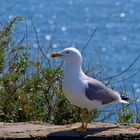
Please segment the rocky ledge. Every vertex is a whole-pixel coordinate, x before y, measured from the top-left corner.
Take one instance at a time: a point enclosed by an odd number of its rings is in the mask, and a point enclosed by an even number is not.
[[[42,124],[32,123],[27,122],[17,123],[8,123],[0,122],[0,139],[37,139],[41,140],[45,139],[50,140],[84,140],[82,139],[89,140],[98,140],[96,139],[103,140],[130,140],[140,140],[140,124],[134,124],[129,126],[125,126],[117,124],[101,123],[98,122],[89,124],[88,127],[88,131],[86,132],[77,132],[73,129],[79,127],[81,123],[78,123],[66,125],[59,126],[61,125]]]

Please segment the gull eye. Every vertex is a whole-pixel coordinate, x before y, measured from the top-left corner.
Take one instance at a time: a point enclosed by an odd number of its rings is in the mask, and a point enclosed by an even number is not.
[[[66,51],[67,55],[69,52],[70,51]]]

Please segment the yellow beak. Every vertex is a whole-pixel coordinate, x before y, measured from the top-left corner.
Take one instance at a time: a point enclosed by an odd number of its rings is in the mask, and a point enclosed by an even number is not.
[[[62,54],[57,52],[53,53],[52,52],[51,57],[62,57]]]

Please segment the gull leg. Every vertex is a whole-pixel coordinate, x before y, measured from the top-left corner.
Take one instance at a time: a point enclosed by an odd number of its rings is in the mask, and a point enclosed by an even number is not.
[[[84,119],[85,111],[84,109],[81,109],[81,114],[82,124],[78,129],[77,127],[76,131],[86,131],[87,130],[84,125],[85,121]]]
[[[87,129],[87,126],[90,119],[90,112],[88,110],[87,114],[86,118],[87,116],[86,120],[85,129]]]
[[[84,112],[85,114],[84,109],[81,109],[81,115],[82,123],[81,127],[85,128],[84,127]]]

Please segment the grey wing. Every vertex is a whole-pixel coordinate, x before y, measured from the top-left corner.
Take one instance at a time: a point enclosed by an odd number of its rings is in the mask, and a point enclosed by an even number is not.
[[[119,95],[116,94],[115,91],[112,90],[107,87],[102,83],[101,82],[94,79],[90,79],[88,82],[88,86],[86,87],[86,91],[85,93],[88,99],[91,100],[98,100],[102,102],[102,104],[107,104],[112,102],[120,100],[119,99]]]

